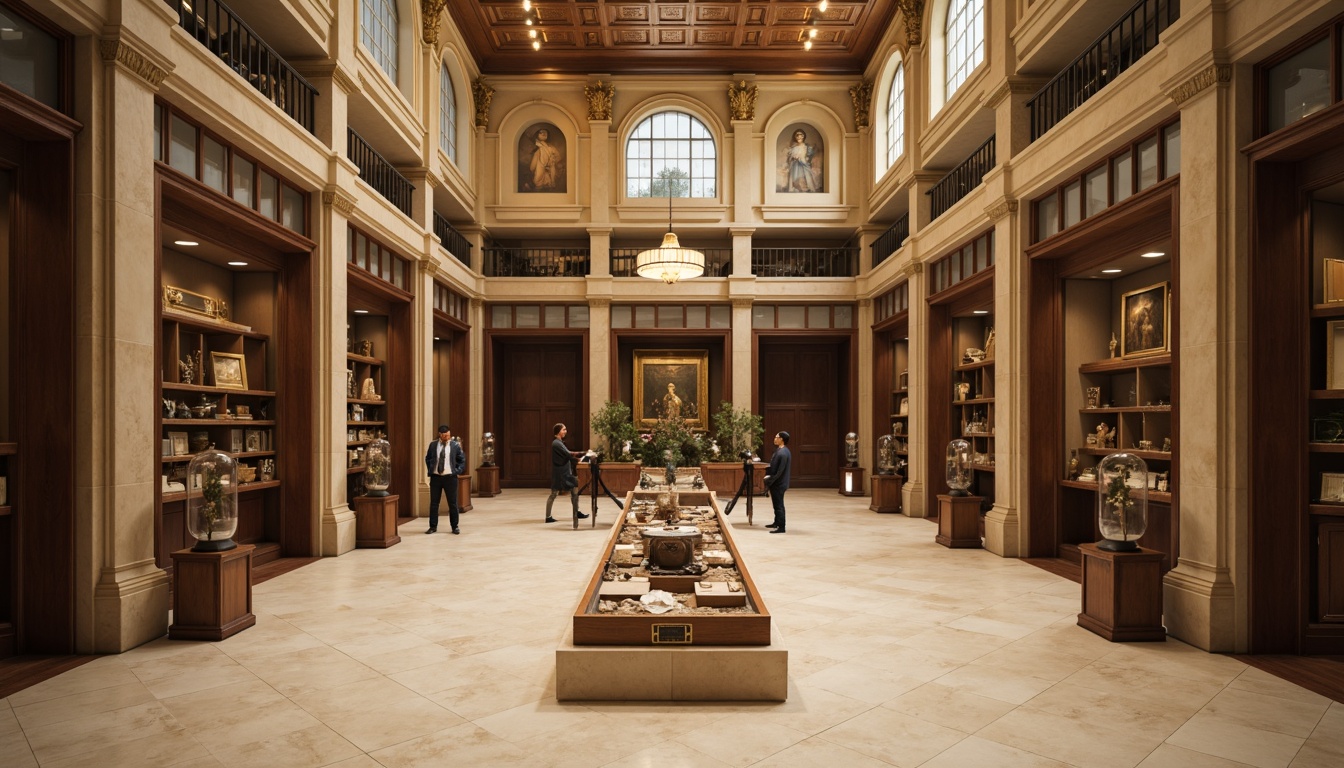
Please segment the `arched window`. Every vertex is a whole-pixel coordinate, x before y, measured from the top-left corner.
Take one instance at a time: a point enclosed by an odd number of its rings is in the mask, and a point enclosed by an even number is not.
[[[887,140],[886,167],[893,165],[903,152],[905,91],[903,62],[897,64],[888,91],[888,97],[886,113],[886,132]]]
[[[984,58],[984,0],[951,0],[945,24],[945,66],[946,84],[945,98],[949,101],[955,92]]]
[[[361,37],[363,45],[369,50],[375,60],[393,82],[397,83],[398,35],[398,15],[395,0],[361,0]]]
[[[691,115],[675,110],[652,115],[638,124],[628,139],[625,156],[626,162],[627,197],[677,197],[716,198],[716,147],[713,137],[703,123]]]
[[[457,163],[457,142],[456,125],[457,113],[455,101],[455,94],[449,70],[445,63],[441,70],[440,97],[440,135],[439,139],[440,147],[454,163]]]

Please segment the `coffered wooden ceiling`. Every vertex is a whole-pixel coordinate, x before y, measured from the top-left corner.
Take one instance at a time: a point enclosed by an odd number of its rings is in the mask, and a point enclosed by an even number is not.
[[[462,32],[481,70],[487,74],[575,73],[766,74],[809,73],[861,73],[897,9],[895,0],[830,0],[827,11],[817,11],[819,0],[541,0],[533,4],[541,25],[542,49],[533,51],[521,0],[447,0],[447,9]],[[810,27],[818,29],[810,52],[803,48]]]

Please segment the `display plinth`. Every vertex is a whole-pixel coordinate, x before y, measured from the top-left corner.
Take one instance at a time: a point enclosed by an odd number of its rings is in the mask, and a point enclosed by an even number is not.
[[[500,494],[499,475],[499,466],[479,466],[476,471],[477,486],[475,494],[482,497],[492,497]]]
[[[257,619],[252,612],[251,568],[254,545],[240,545],[233,549],[221,552],[198,552],[188,549],[175,551],[171,555],[174,564],[173,581],[173,621],[168,632],[170,639],[193,640],[222,640],[254,625]]]
[[[400,542],[401,538],[397,532],[398,494],[381,497],[361,496],[354,499],[356,522],[356,548],[387,548]]]
[[[471,499],[471,474],[460,474],[458,482],[458,498],[459,512],[468,512],[474,508]]]
[[[1161,552],[1143,548],[1133,552],[1113,552],[1100,549],[1093,543],[1079,544],[1082,561],[1082,611],[1078,616],[1078,625],[1114,642],[1151,641],[1166,641],[1166,631],[1162,624],[1162,566],[1165,555]]]
[[[898,475],[875,475],[871,478],[872,494],[871,511],[882,513],[897,513],[901,511],[902,496],[901,492],[902,484],[902,478]]]
[[[938,497],[939,505],[938,532],[934,540],[943,546],[951,548],[980,548],[982,544],[980,533],[980,511],[982,496],[952,496],[941,493]]]
[[[847,496],[865,496],[864,475],[864,467],[841,467],[839,471],[839,494]]]

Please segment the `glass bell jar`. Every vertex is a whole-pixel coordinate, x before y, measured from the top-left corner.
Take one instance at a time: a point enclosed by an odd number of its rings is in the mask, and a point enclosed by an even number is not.
[[[878,451],[878,460],[876,474],[881,475],[889,475],[894,474],[895,460],[895,447],[896,443],[894,437],[889,434],[879,438],[877,443]]]
[[[369,442],[366,453],[366,469],[364,481],[366,490],[366,495],[372,497],[384,497],[389,495],[388,489],[391,482],[391,447],[388,441],[380,438]]]
[[[484,432],[482,439],[482,466],[494,466],[496,443],[496,439],[492,432]]]
[[[202,451],[193,457],[188,467],[187,531],[198,540],[192,551],[205,552],[219,552],[233,549],[238,545],[231,539],[237,528],[237,462],[227,453],[213,449]]]
[[[858,466],[858,435],[852,431],[844,435],[846,464],[849,468]]]
[[[956,439],[949,442],[947,449],[946,462],[946,482],[950,489],[949,496],[970,496],[969,489],[972,482],[971,449],[969,442],[963,439]]]
[[[1099,549],[1119,552],[1139,550],[1138,539],[1146,532],[1148,505],[1147,490],[1148,472],[1145,460],[1132,454],[1122,452],[1108,455],[1101,460],[1097,467],[1098,497],[1098,523],[1103,539],[1097,545]]]

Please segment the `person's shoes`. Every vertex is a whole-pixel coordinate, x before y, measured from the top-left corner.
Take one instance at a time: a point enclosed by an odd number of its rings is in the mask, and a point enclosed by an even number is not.
[[[577,518],[581,519],[585,519],[589,517],[589,515],[585,513],[581,512],[577,513]]]
[[[786,532],[785,528],[781,527],[777,527],[769,531],[770,533],[775,534],[781,534]]]
[[[430,527],[432,528],[428,528],[425,532],[427,534],[431,534],[436,533],[436,528]]]
[[[555,523],[559,521],[555,518],[551,517],[547,516],[549,517],[546,517],[544,522],[547,523]]]
[[[455,535],[461,534],[460,533],[459,529],[455,527],[456,528],[452,528],[451,533]]]
[[[767,528],[774,528],[778,527],[778,523],[773,521],[765,526]]]

